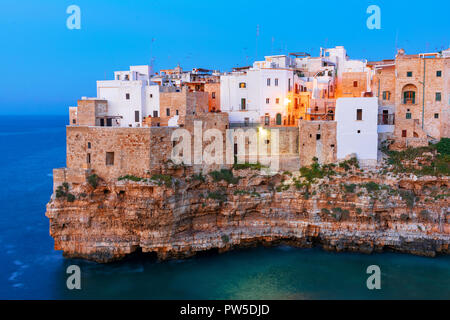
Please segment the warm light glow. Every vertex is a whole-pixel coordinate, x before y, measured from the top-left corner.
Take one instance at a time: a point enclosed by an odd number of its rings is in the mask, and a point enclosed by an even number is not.
[[[284,103],[286,106],[291,103],[291,100],[287,98],[285,98]]]
[[[267,130],[262,127],[258,127],[258,131],[261,136],[263,137],[267,135]]]

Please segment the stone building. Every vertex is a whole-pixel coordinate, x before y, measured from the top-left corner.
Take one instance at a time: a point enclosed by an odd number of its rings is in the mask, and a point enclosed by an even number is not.
[[[336,152],[337,148],[336,137],[336,121],[312,121],[300,120],[298,125],[299,137],[299,141],[298,145],[300,166],[310,166],[313,162],[313,157],[317,158],[320,164],[326,164],[336,162]]]
[[[208,101],[209,101],[208,93],[201,91],[191,91],[185,86],[180,88],[172,87],[161,87],[159,106],[160,112],[160,126],[176,126],[183,125],[185,120],[184,120],[187,115],[194,115],[208,112],[209,105]]]
[[[397,52],[395,60],[385,60],[373,63],[374,73],[372,85],[373,91],[377,96],[382,109],[380,115],[382,123],[388,121],[391,114],[395,114],[395,129],[393,133],[394,143],[391,147],[398,149],[427,145],[429,140],[438,140],[444,137],[449,137],[450,73],[450,49],[439,53],[435,53],[408,55],[402,49]]]

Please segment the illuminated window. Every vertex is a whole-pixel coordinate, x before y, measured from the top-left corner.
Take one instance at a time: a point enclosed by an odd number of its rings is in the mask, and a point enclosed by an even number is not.
[[[276,98],[276,104],[279,104],[279,98]]]
[[[246,88],[246,83],[245,82],[241,82],[240,84],[239,82],[239,88]]]

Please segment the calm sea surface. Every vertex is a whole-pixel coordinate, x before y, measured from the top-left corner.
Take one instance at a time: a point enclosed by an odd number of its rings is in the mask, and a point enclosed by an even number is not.
[[[53,241],[48,232],[49,224],[44,212],[52,190],[52,168],[65,166],[65,126],[68,118],[59,116],[41,117],[23,117],[1,116],[0,121],[0,145],[2,153],[0,160],[0,299],[138,298],[159,299],[355,299],[410,299],[425,298],[450,299],[450,256],[430,258],[390,253],[369,255],[325,252],[319,249],[300,249],[285,247],[245,249],[218,255],[210,254],[183,261],[174,261],[159,263],[147,256],[137,256],[122,262],[106,265],[63,258],[61,252],[53,251]],[[66,289],[66,267],[72,264],[80,265],[82,273],[82,290],[74,292]],[[366,287],[366,268],[373,264],[381,266],[381,290],[369,291]]]

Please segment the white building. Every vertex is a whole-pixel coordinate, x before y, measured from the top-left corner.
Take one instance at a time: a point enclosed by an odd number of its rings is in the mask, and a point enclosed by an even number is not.
[[[352,154],[356,154],[357,158],[364,164],[371,164],[376,163],[378,151],[378,135],[377,131],[378,109],[377,97],[371,97],[369,98],[338,98],[336,104],[336,117],[337,127],[336,131],[337,153],[337,159],[340,160]]]
[[[112,126],[129,127],[138,127],[142,126],[142,121],[144,117],[151,116],[159,116],[159,85],[150,82],[150,66],[131,66],[129,71],[116,71],[114,74],[114,80],[102,81],[97,81],[97,99],[108,100],[108,116],[113,117]]]
[[[239,69],[233,72],[224,74],[220,77],[220,92],[221,110],[228,113],[230,122],[263,122],[279,125],[283,125],[282,121],[287,115],[287,104],[290,103],[288,94],[296,83],[300,85],[301,81],[292,68],[293,60],[287,56],[268,56],[265,61],[258,61],[254,63],[253,67]]]

